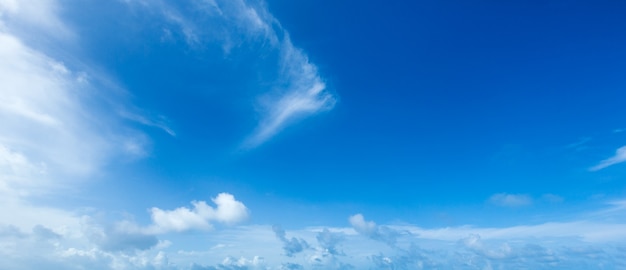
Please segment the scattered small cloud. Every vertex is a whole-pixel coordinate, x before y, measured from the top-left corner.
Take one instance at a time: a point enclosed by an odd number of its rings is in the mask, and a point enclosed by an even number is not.
[[[592,167],[588,170],[593,171],[598,171],[613,165],[621,163],[626,161],[626,146],[622,146],[616,150],[615,155],[607,159],[600,161],[600,163],[595,166]]]
[[[578,141],[570,144],[565,147],[567,149],[572,149],[576,151],[580,151],[586,149],[587,147],[586,145],[593,139],[589,137],[580,137]]]
[[[533,200],[529,195],[523,194],[515,194],[499,193],[493,195],[489,198],[489,202],[493,204],[498,206],[511,207],[518,207],[530,205],[532,204]]]

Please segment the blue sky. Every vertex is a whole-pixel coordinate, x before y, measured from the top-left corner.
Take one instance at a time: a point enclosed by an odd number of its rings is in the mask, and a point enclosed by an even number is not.
[[[626,269],[626,173],[625,73],[626,69],[625,4],[613,2],[560,1],[398,2],[207,0],[180,2],[129,0],[108,1],[0,0],[0,206],[0,264],[11,269],[516,269]]]

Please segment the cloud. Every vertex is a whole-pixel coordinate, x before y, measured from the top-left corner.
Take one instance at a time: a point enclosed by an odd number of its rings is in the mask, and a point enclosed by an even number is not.
[[[43,0],[39,1],[33,0],[0,0],[0,30],[4,27],[13,34],[21,35],[22,38],[26,38],[30,40],[34,40],[38,39],[37,35],[64,39],[73,38],[75,34],[63,23],[58,14],[61,9],[58,2],[54,0]]]
[[[216,13],[237,25],[239,29],[245,29],[241,34],[248,37],[261,37],[270,48],[279,52],[278,75],[274,89],[261,97],[261,118],[255,131],[244,143],[245,147],[255,147],[265,142],[289,125],[297,120],[334,108],[337,98],[326,90],[326,86],[315,65],[310,62],[305,52],[293,45],[288,33],[270,13],[262,2],[236,0],[236,1],[223,0],[211,1],[211,5],[220,11]],[[225,40],[230,41],[237,38],[230,32]]]
[[[335,227],[323,228],[304,228],[290,231],[291,240],[282,229],[268,226],[239,226],[226,228],[219,233],[203,234],[180,234],[181,238],[174,238],[171,245],[140,246],[136,243],[155,243],[150,241],[116,242],[122,246],[107,249],[103,242],[94,241],[93,232],[103,232],[102,236],[116,238],[115,231],[131,233],[137,228],[123,222],[110,226],[87,222],[83,231],[64,232],[43,226],[29,230],[22,230],[15,227],[0,226],[0,265],[16,269],[182,269],[399,269],[600,269],[610,266],[617,269],[626,268],[626,259],[621,256],[625,250],[626,228],[624,224],[597,223],[582,220],[567,222],[494,228],[464,226],[426,229],[411,225],[374,225],[400,231],[410,231],[397,237],[396,245],[392,247],[381,241],[363,237],[352,228]],[[302,249],[289,258],[284,256],[285,246],[272,243],[273,234],[277,234],[288,242],[296,238],[298,243],[306,242],[308,247]],[[327,243],[338,243],[319,239],[335,239],[340,234],[343,255],[337,256],[326,251]],[[223,242],[219,247],[200,251],[181,252],[180,247],[204,247]]]
[[[543,194],[541,197],[541,199],[547,202],[552,203],[562,203],[564,200],[564,198],[560,196],[554,194],[546,193],[548,194]]]
[[[364,235],[369,235],[367,236],[374,234],[377,229],[377,227],[375,223],[371,221],[365,221],[365,220],[362,214],[357,214],[349,217],[349,221],[350,223],[357,232]]]
[[[526,206],[532,204],[533,200],[530,196],[523,194],[515,194],[500,193],[492,195],[489,199],[489,202],[495,205],[509,207],[515,207]]]
[[[205,266],[194,264],[191,266],[191,270],[236,270],[259,269],[269,269],[265,266],[264,257],[255,256],[251,259],[243,257],[237,258],[231,256],[227,256],[221,263],[215,266]]]
[[[141,2],[143,6],[157,11],[180,32],[191,48],[201,50],[209,45],[217,43],[221,44],[225,55],[231,54],[233,49],[249,48],[256,55],[259,62],[270,62],[268,65],[275,69],[269,86],[261,89],[256,106],[259,114],[259,120],[255,129],[243,143],[243,148],[254,148],[264,143],[288,126],[300,120],[331,109],[336,105],[337,97],[327,89],[325,81],[320,74],[316,65],[311,62],[305,51],[295,46],[290,38],[288,31],[281,26],[279,21],[270,13],[263,1],[224,0],[213,0],[209,1],[196,1],[194,8],[200,12],[187,16],[174,6],[161,1]],[[278,55],[277,59],[266,55]],[[173,36],[168,28],[168,36]],[[266,81],[260,85],[268,85]],[[128,1],[133,4],[138,1]]]
[[[277,133],[292,121],[320,112],[332,109],[336,102],[336,98],[326,90],[326,85],[318,74],[316,66],[310,63],[306,55],[300,50],[294,47],[287,34],[284,41],[281,50],[281,61],[282,79],[287,81],[286,86],[277,97],[266,97],[264,107],[264,116],[252,137],[248,140],[247,145],[253,147],[258,145],[266,141]]]
[[[366,221],[362,214],[357,214],[349,217],[349,221],[352,226],[358,233],[368,237],[374,240],[380,241],[385,243],[391,246],[395,246],[397,238],[403,233],[385,226],[378,226],[372,221]]]
[[[275,225],[271,227],[276,236],[283,244],[283,250],[285,251],[285,255],[292,257],[296,254],[301,252],[310,247],[305,240],[294,237],[290,239],[286,238],[286,233],[279,225]]]
[[[345,239],[342,233],[336,233],[332,232],[326,228],[324,228],[323,231],[319,232],[316,237],[318,243],[323,250],[333,255],[341,255],[344,253],[337,250],[337,244]]]
[[[125,92],[113,84],[106,74],[95,72],[100,68],[89,64],[91,59],[72,53],[79,50],[79,43],[71,28],[67,26],[59,15],[63,9],[57,1],[50,0],[36,1],[15,1],[5,0],[0,2],[0,106],[0,185],[0,194],[21,197],[48,194],[73,186],[76,182],[103,173],[102,169],[116,158],[145,156],[150,139],[144,133],[129,126],[121,115],[110,113],[113,108],[128,111],[131,106],[123,96]],[[147,117],[134,113],[134,120],[164,128],[168,128],[163,123],[152,121]]]
[[[153,224],[149,229],[150,232],[157,233],[163,233],[173,231],[180,232],[190,230],[207,230],[212,228],[211,222],[215,221],[227,224],[233,224],[245,220],[248,216],[248,208],[241,202],[236,200],[233,195],[226,193],[220,193],[217,197],[211,200],[216,204],[215,208],[210,206],[204,201],[192,201],[193,208],[180,207],[174,210],[164,210],[154,207],[150,209]]]
[[[120,222],[111,226],[103,226],[97,223],[92,218],[85,216],[83,219],[84,230],[86,235],[92,243],[96,244],[98,248],[104,251],[125,251],[146,250],[156,246],[159,242],[156,236],[147,233],[143,231],[137,226],[128,222]]]
[[[592,167],[588,170],[593,171],[597,171],[608,167],[617,164],[621,163],[626,161],[626,146],[624,146],[617,149],[615,155],[607,159],[600,161],[600,163],[595,166]]]

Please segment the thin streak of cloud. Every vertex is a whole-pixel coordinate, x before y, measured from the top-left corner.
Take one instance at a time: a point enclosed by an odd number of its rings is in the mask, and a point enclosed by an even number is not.
[[[622,146],[616,150],[615,155],[607,159],[600,161],[600,163],[595,166],[592,167],[588,170],[593,171],[598,171],[608,167],[614,165],[621,163],[626,162],[626,146]]]
[[[576,142],[570,144],[565,147],[567,149],[574,149],[575,151],[579,151],[583,150],[588,147],[586,145],[593,139],[589,137],[582,137]]]
[[[192,20],[186,17],[173,6],[161,1],[155,1],[148,4],[144,2],[140,3],[160,12],[164,19],[180,30],[190,48],[201,49],[203,45],[216,42],[221,44],[225,55],[229,55],[233,48],[248,46],[252,47],[259,46],[269,54],[277,53],[279,57],[276,65],[277,77],[271,86],[266,89],[261,89],[263,93],[258,97],[259,119],[256,127],[243,143],[242,148],[254,148],[269,140],[286,127],[298,121],[322,112],[331,110],[337,102],[337,97],[327,89],[325,81],[320,74],[316,65],[312,63],[306,53],[292,43],[288,31],[281,26],[279,21],[269,12],[264,2],[260,1],[226,0],[206,0],[195,3],[199,11],[203,12],[205,17]],[[208,22],[220,26],[210,27],[200,27],[199,22]]]
[[[325,90],[326,86],[318,74],[316,66],[310,63],[306,55],[300,50],[294,47],[287,36],[282,47],[282,59],[281,63],[283,71],[283,76],[288,82],[287,88],[280,96],[266,100],[264,117],[261,121],[255,133],[247,141],[246,146],[250,147],[254,147],[259,145],[266,141],[283,129],[291,122],[301,118],[332,109],[336,102],[336,97]]]
[[[144,125],[158,128],[169,134],[171,136],[175,137],[176,135],[175,131],[167,125],[166,121],[163,116],[157,117],[157,120],[151,119],[144,115],[130,112],[122,109],[119,113],[121,117],[131,120]]]
[[[523,194],[515,194],[500,193],[492,195],[489,199],[489,202],[495,205],[509,207],[517,207],[530,205],[533,201],[531,197],[527,195]]]

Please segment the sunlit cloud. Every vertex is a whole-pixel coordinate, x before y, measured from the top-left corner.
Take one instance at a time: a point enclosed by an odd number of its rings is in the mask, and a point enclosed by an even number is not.
[[[593,171],[597,171],[608,167],[614,165],[625,162],[626,160],[626,146],[625,146],[618,148],[615,153],[615,155],[607,159],[600,161],[600,163],[595,166],[592,167],[588,170]]]
[[[216,204],[215,208],[210,206],[204,201],[196,201],[192,202],[193,208],[180,207],[174,210],[164,210],[154,207],[150,209],[151,214],[151,218],[154,224],[146,230],[152,233],[165,233],[171,231],[180,232],[190,230],[208,230],[212,228],[211,222],[215,221],[228,224],[231,224],[243,221],[248,217],[248,208],[241,202],[236,200],[233,195],[226,193],[220,193],[217,197],[211,200]]]
[[[330,110],[334,107],[337,101],[337,97],[327,89],[326,83],[320,74],[316,65],[311,62],[305,51],[295,46],[290,38],[288,33],[272,15],[262,1],[222,0],[200,1],[195,4],[205,17],[218,22],[221,27],[199,25],[186,18],[172,6],[160,1],[155,1],[150,3],[140,2],[144,6],[158,10],[166,20],[178,28],[191,48],[201,49],[203,45],[218,43],[222,45],[223,50],[226,55],[230,53],[233,47],[261,47],[266,53],[278,53],[278,61],[274,64],[277,75],[273,84],[266,88],[261,89],[257,104],[250,104],[258,109],[259,117],[258,125],[242,144],[243,148],[254,148],[266,142],[286,127],[300,120],[319,113]]]

